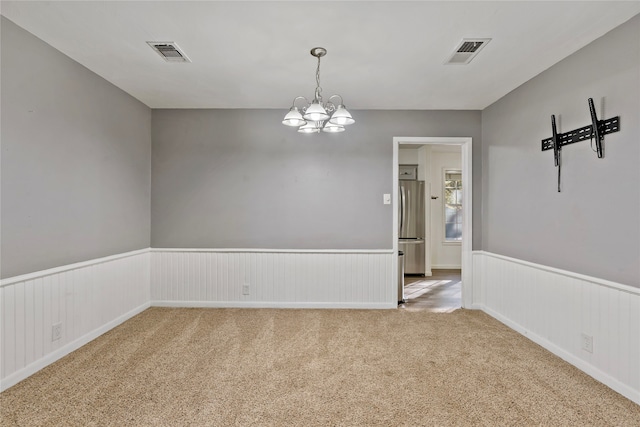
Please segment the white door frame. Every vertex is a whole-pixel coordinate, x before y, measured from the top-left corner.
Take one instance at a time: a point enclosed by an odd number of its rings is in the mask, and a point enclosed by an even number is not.
[[[462,230],[463,234],[462,247],[462,257],[461,261],[462,267],[462,307],[471,309],[473,302],[472,269],[472,229],[473,217],[472,194],[472,137],[393,137],[392,210],[393,219],[392,223],[393,249],[395,258],[392,264],[392,273],[394,278],[398,278],[398,265],[397,261],[398,247],[398,205],[397,207],[399,172],[398,162],[400,144],[427,145],[456,145],[461,146],[463,198],[463,219]],[[394,279],[392,284],[394,299],[397,292],[397,283]]]

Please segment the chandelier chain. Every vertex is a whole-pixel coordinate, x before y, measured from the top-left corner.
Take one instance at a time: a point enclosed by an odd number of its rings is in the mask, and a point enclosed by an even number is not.
[[[316,84],[317,84],[315,96],[316,100],[320,103],[322,103],[322,98],[321,93],[322,89],[320,85],[320,64],[321,58],[322,57],[318,56],[318,60],[316,72]]]

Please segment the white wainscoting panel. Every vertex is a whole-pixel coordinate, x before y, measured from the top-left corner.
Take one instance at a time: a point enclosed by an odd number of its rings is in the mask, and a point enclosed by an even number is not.
[[[316,250],[202,249],[157,249],[152,250],[151,304],[155,306],[320,308],[397,308],[397,293],[392,275],[393,250],[346,250],[340,251]],[[243,291],[243,286],[248,286],[248,293]]]
[[[636,403],[640,404],[640,288],[633,287],[481,251],[473,253],[473,284],[474,308],[479,308],[552,352]],[[582,333],[593,337],[593,353],[583,349]]]
[[[6,279],[0,281],[0,391],[8,388],[147,308],[150,300],[150,255],[148,249],[126,253],[51,269]],[[52,325],[62,323],[60,339],[52,341]]]

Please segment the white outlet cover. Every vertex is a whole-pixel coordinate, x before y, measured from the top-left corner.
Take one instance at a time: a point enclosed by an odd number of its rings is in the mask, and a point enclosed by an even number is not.
[[[581,334],[582,342],[582,349],[590,353],[593,353],[593,337],[585,334]]]
[[[55,341],[61,339],[62,333],[62,323],[58,323],[53,325],[52,326],[52,341]]]
[[[390,204],[391,204],[391,194],[389,194],[385,193],[384,195],[383,193],[383,204],[387,205]]]

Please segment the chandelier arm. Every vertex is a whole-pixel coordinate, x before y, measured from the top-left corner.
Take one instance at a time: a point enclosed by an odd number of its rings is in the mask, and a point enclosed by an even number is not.
[[[295,98],[294,99],[292,103],[292,106],[295,107],[296,101],[300,99],[303,99],[305,102],[305,106],[303,108],[309,105],[310,104],[307,98],[303,96],[298,96]]]
[[[334,97],[338,97],[340,100],[339,104],[336,105],[343,105],[343,99],[341,95],[335,94],[330,97],[329,96],[328,102],[332,102],[331,101]]]

